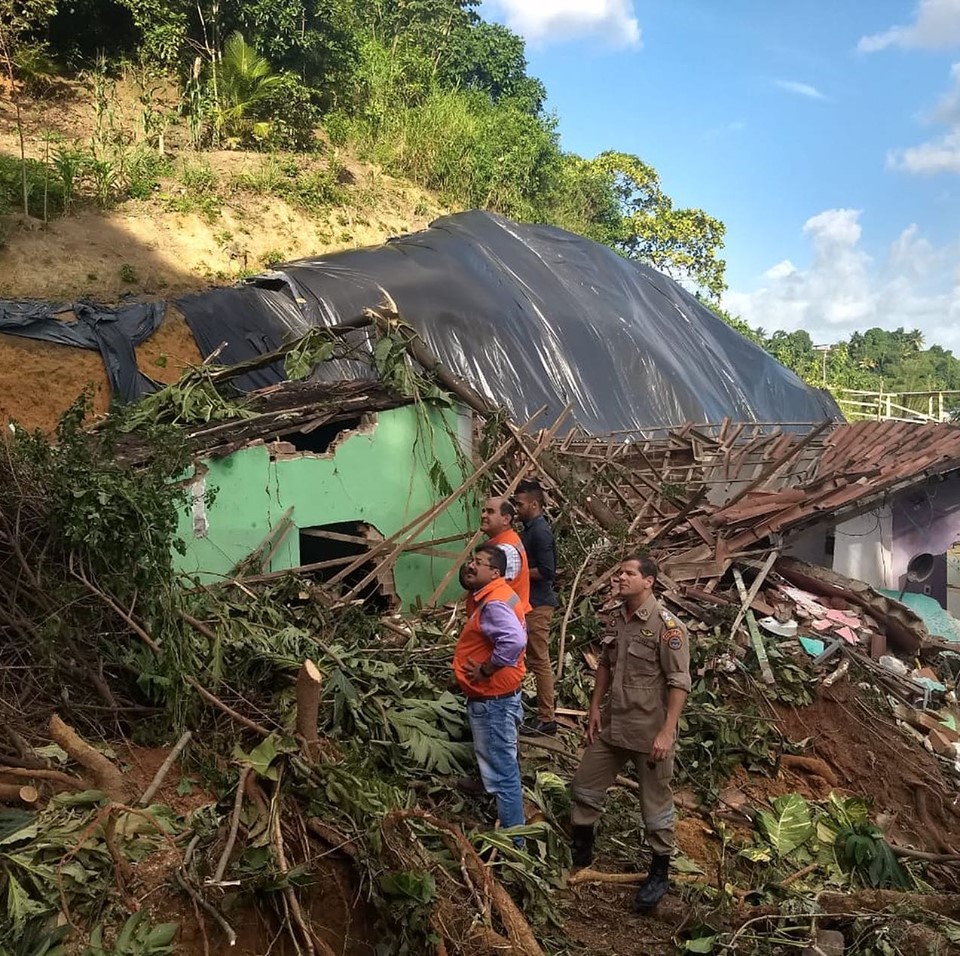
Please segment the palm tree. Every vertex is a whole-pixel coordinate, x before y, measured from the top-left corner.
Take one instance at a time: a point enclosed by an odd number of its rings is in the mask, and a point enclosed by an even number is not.
[[[252,45],[248,44],[240,32],[234,32],[226,41],[222,56],[215,65],[219,101],[217,121],[218,132],[235,135],[242,131],[251,114],[268,93],[272,91],[280,81],[280,76],[274,73],[270,64]]]

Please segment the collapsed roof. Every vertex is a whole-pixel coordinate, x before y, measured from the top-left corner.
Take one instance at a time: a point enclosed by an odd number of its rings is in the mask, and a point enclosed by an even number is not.
[[[180,304],[204,357],[218,350],[218,361],[231,365],[270,351],[314,327],[338,325],[378,306],[387,295],[442,362],[523,421],[545,406],[550,421],[570,402],[572,420],[592,435],[633,430],[646,426],[719,421],[806,423],[843,418],[835,403],[732,329],[680,285],[651,268],[626,260],[605,246],[553,227],[520,225],[490,213],[475,211],[441,218],[424,231],[390,241],[383,246],[293,262],[238,287],[217,289],[184,299]],[[282,379],[282,367],[272,366],[247,375],[240,383],[253,390]],[[362,367],[326,362],[318,377],[356,377]]]

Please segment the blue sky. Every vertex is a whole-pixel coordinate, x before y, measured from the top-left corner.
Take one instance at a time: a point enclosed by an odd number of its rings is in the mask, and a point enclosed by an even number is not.
[[[833,342],[867,326],[922,328],[928,340],[960,351],[960,0],[809,0],[791,4],[761,0],[485,0],[483,14],[507,23],[527,38],[530,69],[548,86],[550,108],[557,112],[564,147],[590,157],[608,147],[637,154],[658,168],[665,188],[678,205],[701,207],[726,222],[729,291],[725,305],[767,330],[807,328],[817,341]]]

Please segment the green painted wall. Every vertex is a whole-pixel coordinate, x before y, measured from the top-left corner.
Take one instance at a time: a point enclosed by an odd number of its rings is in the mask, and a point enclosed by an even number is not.
[[[186,545],[186,555],[177,555],[178,570],[202,580],[220,579],[257,547],[290,506],[294,527],[272,560],[272,572],[301,564],[298,528],[350,521],[367,521],[387,538],[443,498],[430,479],[429,470],[438,461],[454,489],[464,478],[456,453],[457,430],[467,421],[453,410],[420,410],[410,406],[378,413],[376,422],[339,440],[332,455],[271,459],[267,446],[249,447],[222,459],[206,461],[205,489],[215,491],[215,500],[207,507],[199,499],[181,518],[179,534]],[[450,567],[450,559],[414,554],[402,556],[394,569],[397,592],[407,606],[429,596]],[[429,526],[419,540],[429,540],[467,531],[471,523],[458,502]],[[443,550],[458,552],[461,542],[439,546]],[[459,593],[456,578],[450,593]]]

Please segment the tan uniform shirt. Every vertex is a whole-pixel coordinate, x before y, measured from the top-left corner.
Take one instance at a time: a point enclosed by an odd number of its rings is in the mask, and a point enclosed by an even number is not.
[[[603,708],[600,738],[610,745],[642,753],[650,753],[655,738],[665,722],[668,688],[691,689],[689,640],[685,627],[652,596],[634,614],[628,616],[624,604],[612,610],[607,621],[603,642],[601,660],[610,670],[612,679],[608,699]]]

